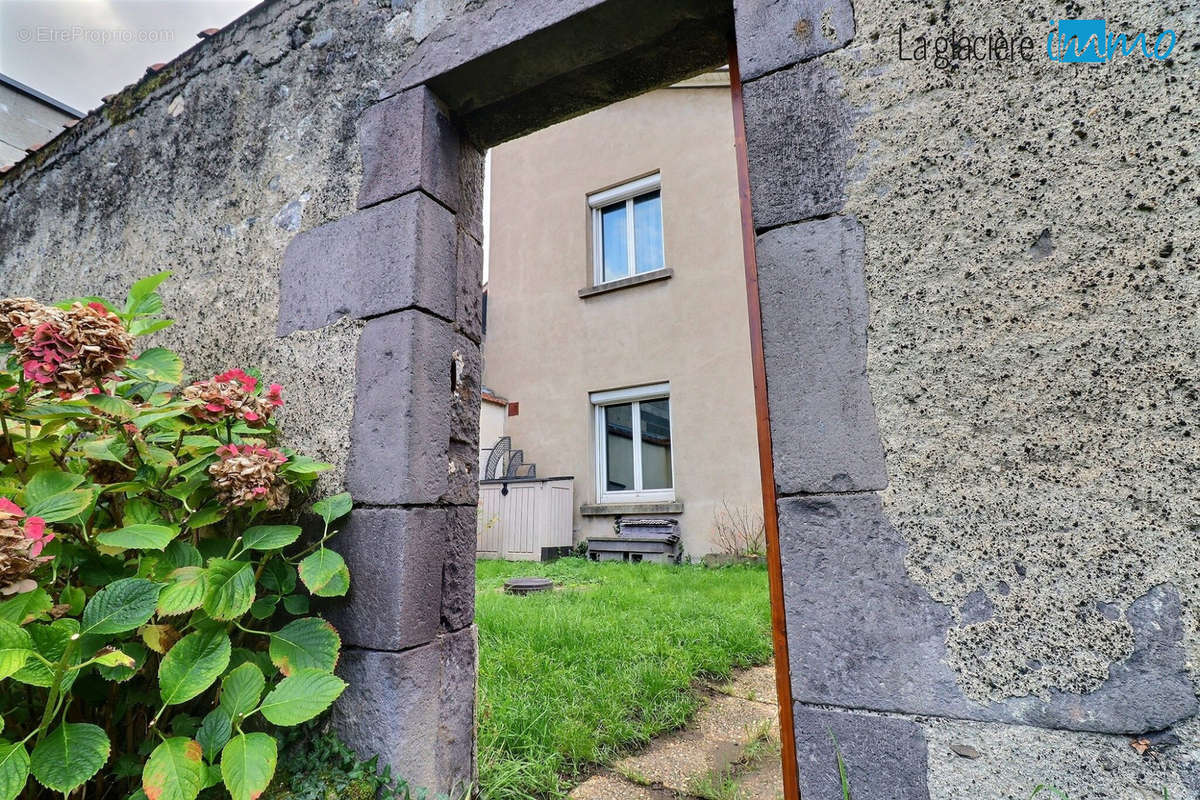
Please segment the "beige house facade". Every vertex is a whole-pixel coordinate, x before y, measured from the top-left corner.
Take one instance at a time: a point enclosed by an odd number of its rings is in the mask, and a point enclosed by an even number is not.
[[[724,549],[717,525],[729,526],[728,516],[759,521],[762,511],[732,116],[727,74],[720,71],[628,100],[499,146],[491,154],[484,386],[506,404],[485,401],[481,459],[503,434],[541,476],[574,476],[573,539],[611,535],[617,518],[672,517],[678,519],[683,553],[693,558]]]

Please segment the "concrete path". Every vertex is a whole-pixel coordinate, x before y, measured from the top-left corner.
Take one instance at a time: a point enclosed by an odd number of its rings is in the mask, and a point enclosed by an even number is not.
[[[655,739],[643,751],[622,760],[588,779],[570,793],[572,800],[679,800],[686,797],[707,800],[779,800],[783,797],[779,745],[778,714],[773,666],[768,665],[739,672],[728,684],[706,686],[707,702],[686,728]]]

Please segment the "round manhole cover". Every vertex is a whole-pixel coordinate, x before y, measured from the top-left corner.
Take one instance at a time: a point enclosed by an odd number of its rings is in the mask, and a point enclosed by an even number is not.
[[[515,578],[507,580],[504,585],[504,592],[512,594],[523,595],[550,590],[553,586],[553,581],[547,578],[531,577]]]

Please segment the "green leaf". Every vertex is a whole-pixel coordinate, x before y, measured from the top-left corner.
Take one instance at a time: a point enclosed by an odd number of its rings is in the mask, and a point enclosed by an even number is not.
[[[352,499],[350,493],[341,493],[322,500],[313,505],[312,510],[322,517],[326,525],[327,525],[351,512],[352,506]]]
[[[130,403],[116,396],[104,394],[87,395],[84,399],[88,404],[106,415],[124,421],[131,420],[135,415],[135,409]]]
[[[36,746],[31,755],[31,770],[34,776],[43,786],[66,795],[82,785],[97,773],[107,760],[110,752],[110,743],[103,729],[91,724],[79,723],[64,723],[54,730]]]
[[[133,321],[128,328],[132,336],[141,336],[153,333],[171,326],[174,324],[174,320],[165,319],[153,320],[139,319]]]
[[[255,597],[255,582],[253,565],[248,562],[214,558],[209,561],[208,576],[208,588],[202,605],[205,612],[215,620],[234,620],[244,615],[249,609]]]
[[[186,522],[189,528],[198,528],[213,524],[225,518],[227,514],[227,509],[215,503],[211,503],[194,512],[187,518]]]
[[[198,567],[203,565],[203,557],[197,548],[187,541],[180,539],[171,543],[165,550],[165,555],[172,565],[177,568],[192,566]]]
[[[345,594],[349,587],[349,573],[342,556],[331,550],[322,548],[303,559],[299,566],[299,574],[301,579],[312,594],[323,597],[341,596]]]
[[[49,625],[41,624],[30,625],[26,630],[30,635],[36,652],[51,663],[58,663],[63,657],[73,638],[79,631],[79,624],[77,620],[66,618],[55,621]],[[53,683],[54,677],[50,669],[39,660],[29,659],[24,666],[12,675],[12,679],[22,683],[47,688]],[[79,671],[69,671],[64,678],[64,691],[74,680]]]
[[[153,293],[157,288],[161,284],[172,275],[172,271],[163,271],[138,280],[131,286],[128,297],[130,308]]]
[[[138,429],[143,430],[149,426],[162,421],[176,417],[181,416],[187,412],[187,407],[182,405],[141,412],[133,419],[133,423]]]
[[[233,800],[256,800],[266,788],[274,774],[277,758],[277,741],[268,734],[258,732],[234,736],[223,748],[221,758],[221,772],[223,780]]]
[[[68,520],[80,514],[91,504],[93,497],[91,490],[77,489],[70,491],[58,493],[30,505],[26,510],[27,515],[41,517],[48,523]]]
[[[243,535],[243,544],[247,549],[258,550],[272,550],[282,548],[295,542],[301,534],[301,527],[292,525],[270,525],[268,526],[255,526],[246,530]]]
[[[179,640],[163,658],[159,668],[159,684],[161,696],[165,705],[179,704],[194,698],[209,688],[227,667],[230,658],[231,644],[228,636],[222,631],[192,633]]]
[[[15,800],[26,786],[29,773],[30,760],[23,743],[10,743],[0,739],[0,800]]]
[[[113,437],[106,437],[92,440],[87,440],[81,443],[80,447],[87,458],[94,461],[106,461],[124,465],[123,457],[128,451],[127,445]]]
[[[147,446],[139,449],[143,459],[148,465],[156,467],[176,466],[178,462],[172,451],[161,447],[153,446]]]
[[[179,356],[173,352],[164,348],[152,348],[145,351],[135,360],[128,363],[125,367],[125,371],[155,382],[174,384],[178,383],[182,380],[183,364]]]
[[[67,586],[61,591],[58,603],[69,606],[68,613],[72,615],[78,615],[83,609],[86,602],[86,593],[81,587],[75,586]]]
[[[196,733],[196,739],[201,744],[206,758],[210,761],[215,761],[216,757],[232,735],[232,719],[224,708],[216,708],[209,712],[203,719],[199,728]]]
[[[163,741],[154,749],[146,763],[143,773],[142,787],[147,797],[153,800],[195,800],[202,788],[206,772],[203,760],[203,748],[199,742],[185,737],[173,737]]]
[[[264,588],[271,592],[279,594],[287,594],[293,591],[296,585],[297,577],[295,569],[280,558],[274,558],[267,563],[260,580]]]
[[[68,406],[64,403],[52,404],[41,404],[31,403],[22,411],[9,413],[18,418],[39,421],[88,417],[92,415],[85,408]]]
[[[173,570],[168,576],[169,581],[158,597],[157,610],[160,615],[173,616],[186,613],[200,607],[207,591],[207,578],[205,570],[198,566],[186,566]]]
[[[111,649],[97,655],[94,659],[95,663],[104,667],[134,669],[137,660],[120,650],[116,649]]]
[[[0,620],[0,679],[7,678],[20,670],[31,655],[33,650],[33,642],[28,632],[24,629],[10,622]]]
[[[222,778],[219,766],[210,765],[206,766],[207,772],[204,787],[206,789],[222,784]],[[135,797],[129,800],[137,800]]]
[[[295,616],[301,616],[309,613],[310,605],[309,598],[303,595],[289,595],[283,598],[283,604],[286,611]]]
[[[348,593],[350,586],[350,575],[348,569],[344,567],[335,573],[328,583],[318,592],[313,593],[317,596],[322,597],[339,597],[344,596]]]
[[[282,467],[282,471],[286,473],[302,475],[313,475],[333,468],[330,464],[316,461],[306,456],[300,455],[292,455]]]
[[[178,528],[172,526],[148,524],[134,524],[115,530],[101,533],[95,538],[99,543],[107,546],[131,549],[144,549],[163,550],[179,533]]]
[[[81,635],[103,635],[120,633],[134,629],[146,623],[154,613],[162,585],[140,578],[128,578],[113,582],[95,594],[84,609]]]
[[[340,637],[332,625],[323,619],[312,617],[292,621],[270,637],[269,653],[272,663],[287,677],[301,670],[314,669],[332,672],[337,664],[341,642]]]
[[[270,595],[256,599],[250,608],[250,615],[257,620],[265,620],[272,616],[275,612],[278,603],[280,599],[278,595]]]
[[[50,610],[54,605],[48,593],[41,588],[34,591],[20,594],[0,604],[0,619],[18,625],[23,625],[41,616]]]
[[[261,713],[268,721],[280,726],[290,726],[299,724],[315,717],[324,711],[342,694],[347,684],[335,675],[319,669],[300,670],[281,681],[267,696],[261,705]]]
[[[125,503],[122,514],[123,522],[127,525],[143,523],[148,524],[163,524],[162,513],[156,503],[145,497],[132,497]]]
[[[262,672],[255,664],[247,662],[240,665],[222,679],[220,698],[220,706],[232,717],[244,716],[252,711],[258,704],[265,686],[265,679]]]
[[[133,667],[123,666],[108,667],[103,665],[98,667],[99,674],[105,679],[117,683],[126,681],[133,677],[144,665],[148,655],[148,651],[142,644],[134,642],[126,642],[121,644],[120,649],[134,661]]]
[[[69,491],[79,486],[86,479],[82,475],[54,470],[45,470],[33,476],[25,487],[25,504],[30,506],[48,499],[55,495]]]

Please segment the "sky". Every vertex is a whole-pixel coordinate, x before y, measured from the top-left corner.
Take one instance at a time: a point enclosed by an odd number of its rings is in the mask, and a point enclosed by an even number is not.
[[[167,62],[199,41],[196,34],[206,28],[221,28],[257,4],[260,0],[0,0],[0,72],[84,113],[100,105],[103,96],[113,93],[138,80],[152,63]]]

